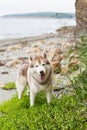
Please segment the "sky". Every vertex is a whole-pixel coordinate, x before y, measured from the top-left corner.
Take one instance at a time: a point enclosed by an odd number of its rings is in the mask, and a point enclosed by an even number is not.
[[[0,0],[0,15],[10,14],[14,14],[17,13],[17,14],[21,13],[25,13],[40,12],[52,11],[55,12],[71,12],[75,13],[75,1],[77,0]]]

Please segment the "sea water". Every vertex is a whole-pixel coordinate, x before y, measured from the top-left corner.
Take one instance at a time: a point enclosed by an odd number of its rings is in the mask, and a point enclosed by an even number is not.
[[[65,19],[61,18],[63,19],[55,18],[0,18],[0,39],[13,38],[27,37],[31,36],[35,36],[45,34],[52,33],[50,32],[55,33],[56,31],[56,30],[64,26],[72,26],[76,24],[75,19],[76,18],[67,19],[63,18]]]

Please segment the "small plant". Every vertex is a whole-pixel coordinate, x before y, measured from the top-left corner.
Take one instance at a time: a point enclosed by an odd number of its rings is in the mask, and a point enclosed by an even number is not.
[[[16,86],[14,82],[11,82],[7,83],[4,87],[3,85],[3,89],[9,90],[14,89],[16,89]]]
[[[86,80],[87,73],[85,72],[84,72],[80,74],[72,80],[71,79],[72,85],[74,88],[75,94],[79,101],[81,102],[85,102],[86,104],[87,100],[87,78]]]

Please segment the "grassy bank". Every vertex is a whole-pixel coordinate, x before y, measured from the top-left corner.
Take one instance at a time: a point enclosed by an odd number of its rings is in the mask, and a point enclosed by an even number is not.
[[[38,95],[36,99],[35,106],[30,108],[29,101],[30,103],[29,97],[24,95],[19,101],[16,94],[11,100],[4,103],[0,106],[0,130],[87,130],[87,38],[82,38],[76,49],[77,50],[74,50],[79,56],[80,61],[84,63],[86,67],[84,72],[81,71],[79,75],[72,80],[74,81],[71,80],[72,85],[74,90],[74,94],[71,96],[63,95],[62,98],[58,99],[54,97],[53,98],[52,102],[49,104],[46,103],[46,99],[45,94],[42,93]]]
[[[76,100],[75,96],[64,96],[60,99],[54,98],[53,96],[53,101],[49,105],[44,102],[46,102],[45,95],[43,94],[41,94],[37,97],[36,104],[34,107],[30,108],[29,103],[29,98],[26,96],[25,96],[20,100],[17,99],[17,97],[15,97],[11,100],[5,103],[0,106],[0,129],[3,130],[41,130],[79,130],[85,130],[87,126],[86,120],[87,122],[86,111],[87,109],[84,105],[84,107],[78,103],[78,100]]]

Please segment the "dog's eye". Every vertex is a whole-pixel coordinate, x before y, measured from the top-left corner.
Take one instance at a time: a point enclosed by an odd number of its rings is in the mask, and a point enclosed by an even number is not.
[[[44,62],[42,65],[43,66],[45,66]]]
[[[47,61],[46,64],[49,65],[50,65],[49,61]]]
[[[38,65],[35,65],[35,67],[38,67]]]

